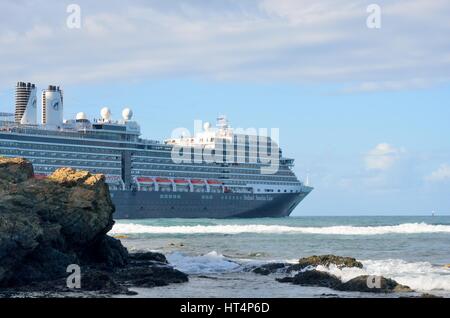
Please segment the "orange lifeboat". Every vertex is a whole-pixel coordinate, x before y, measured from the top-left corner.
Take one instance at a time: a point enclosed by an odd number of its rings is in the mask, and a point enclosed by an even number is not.
[[[162,178],[158,177],[157,179],[156,177],[156,182],[159,183],[171,183],[171,180],[167,178]]]
[[[138,182],[143,183],[152,183],[154,182],[153,178],[147,177],[138,177],[137,180]]]
[[[191,179],[191,183],[195,185],[202,185],[206,184],[204,182],[204,180],[198,179]]]
[[[216,180],[207,180],[207,183],[210,185],[222,185],[222,183],[220,181]]]
[[[38,180],[46,179],[47,177],[47,175],[45,174],[34,174],[34,179],[40,179]]]
[[[184,179],[174,179],[174,183],[179,184],[188,184],[188,181]]]

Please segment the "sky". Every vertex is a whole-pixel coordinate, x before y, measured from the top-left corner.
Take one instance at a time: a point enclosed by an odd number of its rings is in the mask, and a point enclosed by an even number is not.
[[[438,214],[450,214],[450,40],[450,2],[443,0],[376,1],[348,0],[171,0],[98,1],[2,0],[0,6],[0,111],[13,111],[15,82],[20,81],[34,82],[41,90],[50,84],[63,86],[65,117],[72,118],[81,110],[98,119],[100,107],[109,106],[117,119],[125,106],[133,109],[135,119],[140,123],[144,137],[161,140],[170,136],[174,128],[183,127],[193,130],[194,119],[214,122],[219,113],[227,115],[233,127],[280,128],[280,143],[285,155],[296,159],[295,173],[303,180],[308,173],[310,182],[315,189],[295,211],[294,215],[345,215]],[[367,9],[370,4],[376,4],[380,10],[377,28],[369,27],[373,11]],[[75,22],[71,4],[76,4],[80,10],[80,28]]]

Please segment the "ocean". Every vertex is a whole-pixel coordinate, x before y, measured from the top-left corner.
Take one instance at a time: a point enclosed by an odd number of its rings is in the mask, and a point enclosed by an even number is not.
[[[276,275],[262,276],[249,271],[252,266],[272,262],[294,262],[302,257],[326,254],[354,257],[363,263],[363,269],[352,268],[320,267],[319,270],[331,272],[345,282],[359,275],[383,275],[422,293],[430,293],[450,298],[450,216],[390,216],[312,217],[306,216],[268,219],[157,219],[117,221],[109,235],[120,236],[123,243],[131,251],[155,251],[164,253],[174,267],[189,274],[191,280],[187,283],[147,289],[139,288],[132,289],[139,293],[138,297],[222,297],[226,298],[245,297],[330,297],[335,295],[341,297],[393,297],[398,295],[379,295],[349,292],[337,292],[326,288],[308,287],[280,283],[275,280]]]

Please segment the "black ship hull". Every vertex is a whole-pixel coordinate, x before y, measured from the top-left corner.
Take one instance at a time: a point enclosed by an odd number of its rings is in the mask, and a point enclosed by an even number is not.
[[[295,208],[306,196],[310,192],[274,194],[214,193],[202,192],[198,193],[186,192],[157,192],[135,191],[111,191],[112,199],[116,207],[115,219],[172,218],[249,218],[272,217],[285,217],[290,215]]]

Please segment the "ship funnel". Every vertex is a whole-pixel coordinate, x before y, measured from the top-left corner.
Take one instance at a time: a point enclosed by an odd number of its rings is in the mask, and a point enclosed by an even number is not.
[[[22,124],[29,124],[33,125],[37,124],[37,107],[36,88],[35,84],[22,82],[18,82],[16,86],[16,92],[15,99],[16,97],[15,108],[15,122]]]
[[[63,94],[60,88],[56,86],[49,85],[47,89],[43,90],[42,97],[42,123],[50,127],[58,127],[62,125],[63,121]]]

